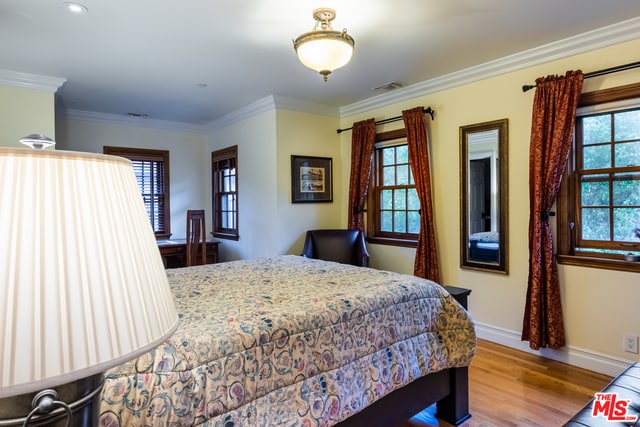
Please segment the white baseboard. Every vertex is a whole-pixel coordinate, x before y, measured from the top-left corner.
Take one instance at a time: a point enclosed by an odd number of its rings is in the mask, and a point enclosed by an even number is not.
[[[558,350],[550,349],[532,350],[526,341],[522,341],[520,332],[505,329],[486,324],[475,322],[477,338],[497,343],[512,348],[541,356],[600,373],[615,377],[635,361],[627,360],[596,352],[575,347],[568,346]]]

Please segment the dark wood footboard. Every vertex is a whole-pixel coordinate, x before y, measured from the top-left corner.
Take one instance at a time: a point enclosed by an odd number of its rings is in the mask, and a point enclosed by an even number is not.
[[[468,402],[468,367],[462,368],[453,368],[437,372],[421,378],[397,390],[377,401],[362,411],[339,423],[338,427],[354,427],[369,426],[392,427],[402,421],[410,418],[433,404],[437,402],[437,417],[451,424],[458,425],[470,417]]]

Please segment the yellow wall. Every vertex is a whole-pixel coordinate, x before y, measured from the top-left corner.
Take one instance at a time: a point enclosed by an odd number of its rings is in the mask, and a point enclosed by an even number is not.
[[[209,147],[211,151],[238,144],[238,177],[239,241],[223,240],[220,246],[220,258],[224,261],[301,252],[304,234],[308,228],[339,227],[341,218],[340,197],[332,203],[313,203],[291,204],[291,154],[334,158],[334,190],[342,191],[342,171],[339,140],[335,131],[339,119],[320,115],[304,113],[283,109],[273,109],[211,132],[209,136]]]
[[[278,226],[278,236],[281,245],[276,253],[290,253],[301,254],[306,230],[314,228],[340,228],[343,209],[341,197],[337,197],[344,188],[342,184],[349,179],[344,176],[340,151],[340,140],[336,132],[339,122],[337,118],[278,109],[277,116],[278,188],[278,208],[276,219]],[[333,172],[333,189],[335,194],[331,203],[291,203],[291,155],[299,155],[332,158]]]
[[[24,88],[15,86],[0,86],[0,146],[24,147],[18,140],[24,136],[36,133],[41,133],[55,140],[55,117],[54,94],[48,91]]]
[[[130,124],[91,120],[66,119],[58,119],[57,128],[57,149],[101,153],[104,145],[150,149],[169,150],[171,234],[173,238],[184,238],[186,231],[186,209],[205,209],[207,213],[207,226],[210,230],[210,213],[211,209],[210,182],[206,172],[210,170],[210,153],[207,149],[205,135],[179,130],[137,126]]]
[[[238,146],[238,207],[239,215],[238,226],[240,239],[236,241],[223,239],[219,249],[220,260],[225,261],[272,255],[271,248],[276,242],[273,222],[276,214],[276,148],[275,109],[255,115],[242,121],[209,133],[209,152],[236,145]],[[211,167],[209,166],[207,175],[211,181]]]
[[[534,91],[523,93],[520,88],[524,84],[533,83],[537,77],[552,74],[561,74],[570,69],[582,69],[587,72],[636,61],[640,46],[640,40],[555,61],[447,90],[344,118],[340,124],[345,127],[358,120],[374,116],[377,120],[399,115],[402,110],[417,106],[431,106],[436,112],[435,120],[431,123],[434,198],[436,230],[443,283],[471,288],[470,310],[480,329],[479,335],[502,339],[509,344],[517,344],[521,330],[528,275],[528,155],[532,107]],[[459,126],[503,118],[509,118],[509,275],[464,270],[459,267],[460,216],[459,211]],[[567,266],[560,266],[560,273],[568,348],[555,352],[544,352],[555,358],[570,361],[579,354],[598,354],[616,364],[637,357],[622,350],[623,333],[628,332],[640,335],[640,310],[636,307],[640,297],[640,282],[638,274]],[[371,244],[372,266],[411,274],[415,251]],[[640,81],[638,69],[586,80],[583,92]],[[341,137],[343,154],[349,153],[351,134]],[[401,121],[377,128],[381,131],[403,126]],[[345,160],[343,174],[348,175],[349,164]]]

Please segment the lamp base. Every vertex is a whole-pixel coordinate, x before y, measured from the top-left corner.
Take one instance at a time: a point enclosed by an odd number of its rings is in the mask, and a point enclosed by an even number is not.
[[[83,427],[98,426],[100,400],[103,383],[103,374],[97,374],[80,380],[54,387],[55,401],[49,413],[43,414],[34,411],[34,407],[38,406],[38,399],[43,393],[29,393],[0,399],[0,427],[11,426],[22,426],[28,418],[28,426],[41,426],[62,427],[66,426]]]

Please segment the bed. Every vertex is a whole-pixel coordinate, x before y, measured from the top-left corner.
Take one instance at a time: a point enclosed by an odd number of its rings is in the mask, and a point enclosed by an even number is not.
[[[468,417],[466,380],[467,368],[474,356],[476,339],[473,323],[467,312],[438,284],[411,276],[289,255],[167,270],[181,323],[172,337],[148,353],[107,372],[101,398],[100,423],[104,426],[276,426],[391,425],[438,401],[438,413],[453,423]]]

